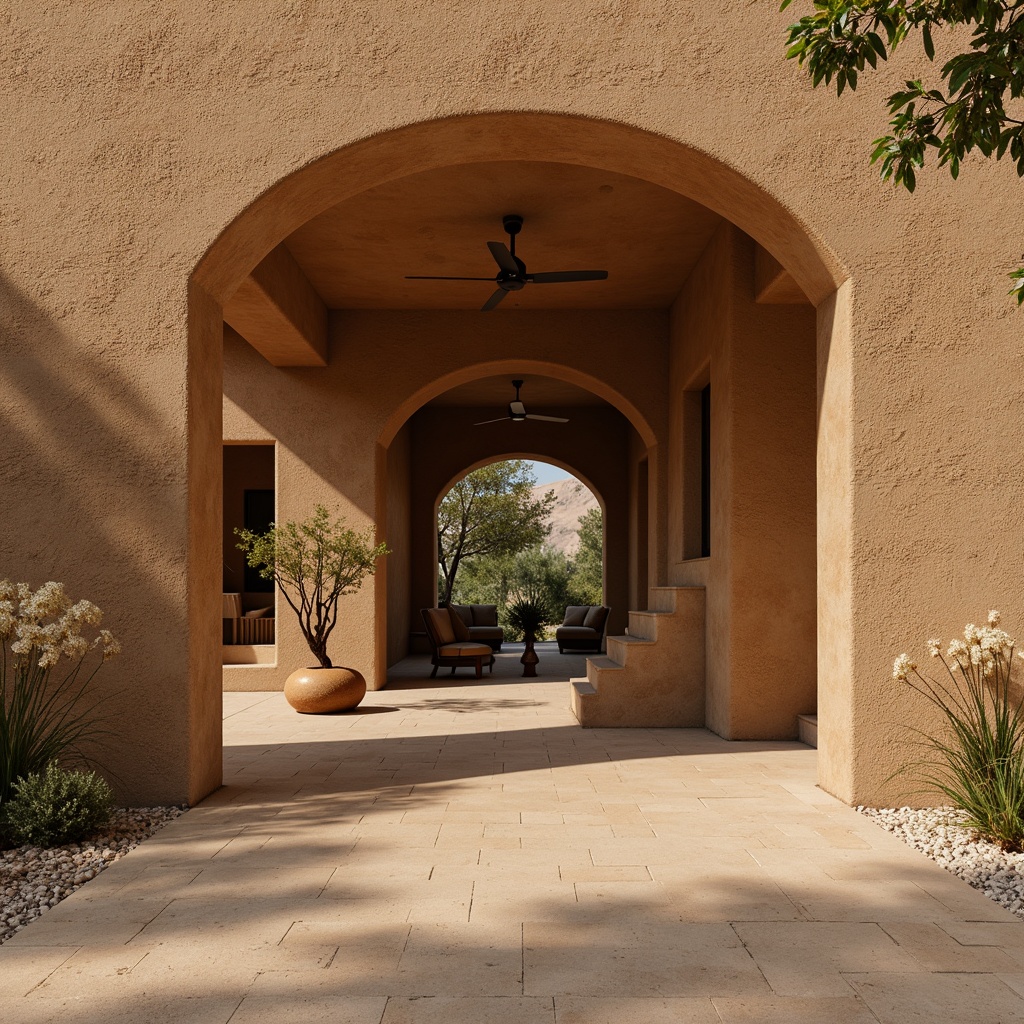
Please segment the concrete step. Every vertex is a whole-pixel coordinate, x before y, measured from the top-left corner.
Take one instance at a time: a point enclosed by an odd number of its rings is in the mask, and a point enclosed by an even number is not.
[[[620,665],[624,665],[628,656],[628,651],[643,647],[652,647],[657,643],[653,640],[629,635],[607,637],[607,656]]]
[[[812,747],[817,747],[817,715],[798,715],[798,732],[800,741]]]
[[[628,613],[628,634],[642,639],[657,640],[658,621],[671,618],[673,613],[668,611],[633,610]]]

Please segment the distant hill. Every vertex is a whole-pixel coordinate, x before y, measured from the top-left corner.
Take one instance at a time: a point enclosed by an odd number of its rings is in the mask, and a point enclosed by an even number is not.
[[[549,491],[555,491],[556,501],[549,518],[552,529],[546,544],[570,556],[575,553],[578,546],[578,537],[577,533],[579,517],[590,509],[599,507],[598,501],[586,486],[574,479],[570,478],[551,483],[539,485],[533,489],[536,497],[541,498]]]

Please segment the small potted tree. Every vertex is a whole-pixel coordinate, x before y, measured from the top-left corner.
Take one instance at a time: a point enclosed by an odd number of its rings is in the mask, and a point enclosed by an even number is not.
[[[359,704],[366,692],[365,678],[355,669],[334,666],[327,651],[328,641],[337,623],[339,598],[359,589],[364,579],[375,572],[377,559],[389,553],[386,543],[373,544],[373,528],[360,532],[348,528],[343,518],[332,519],[327,507],[316,505],[313,515],[303,521],[272,525],[269,531],[261,535],[248,530],[235,530],[249,566],[257,569],[263,578],[273,580],[296,615],[303,635],[318,665],[294,671],[285,682],[285,699],[300,713],[320,713],[352,709]]]
[[[507,621],[513,630],[524,633],[525,650],[520,660],[524,666],[523,677],[536,677],[536,665],[540,659],[533,648],[536,639],[550,619],[550,613],[538,595],[523,595],[509,605],[506,614]]]

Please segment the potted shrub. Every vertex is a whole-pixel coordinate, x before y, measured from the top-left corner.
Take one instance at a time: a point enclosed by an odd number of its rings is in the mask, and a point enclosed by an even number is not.
[[[301,631],[318,665],[294,671],[285,682],[285,695],[292,707],[303,714],[347,710],[358,705],[366,691],[365,679],[356,669],[333,666],[327,650],[329,639],[337,623],[339,598],[359,589],[364,579],[374,573],[377,559],[389,553],[386,543],[373,543],[373,528],[358,532],[347,527],[344,518],[333,519],[325,506],[317,505],[312,516],[302,521],[273,524],[268,532],[259,535],[248,530],[235,530],[249,566],[257,569],[263,578],[273,580],[290,607],[296,613]]]
[[[547,623],[550,617],[548,610],[541,601],[534,597],[521,597],[508,606],[506,617],[513,630],[521,631],[524,635],[526,649],[520,660],[524,666],[523,677],[536,677],[536,665],[539,660],[534,648],[535,639]]]

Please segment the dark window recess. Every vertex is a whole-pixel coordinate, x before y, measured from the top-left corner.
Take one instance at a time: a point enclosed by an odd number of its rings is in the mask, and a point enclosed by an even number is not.
[[[275,515],[275,492],[271,489],[246,489],[244,493],[244,528],[259,534],[267,532],[274,521]],[[246,562],[244,573],[244,587],[246,592],[255,593],[271,593],[275,590],[273,580],[264,579],[259,574],[259,570],[250,566]]]
[[[710,557],[711,503],[711,445],[710,440],[711,418],[711,388],[710,383],[701,390],[701,422],[700,441],[701,463],[701,557]]]

